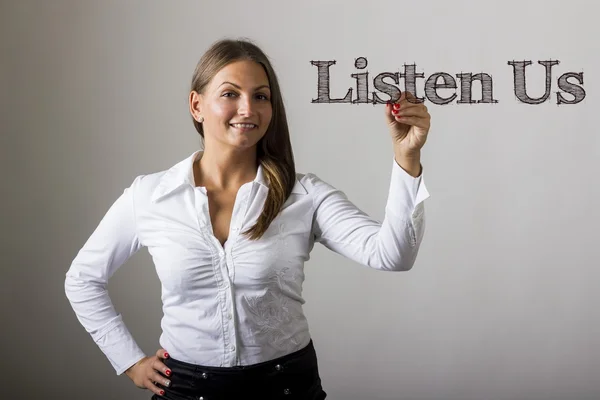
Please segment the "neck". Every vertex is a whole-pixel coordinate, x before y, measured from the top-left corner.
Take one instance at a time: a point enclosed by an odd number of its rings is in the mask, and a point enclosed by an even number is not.
[[[219,190],[237,190],[242,185],[255,179],[257,171],[257,165],[256,146],[242,151],[232,149],[228,150],[222,149],[213,149],[210,147],[206,147],[202,155],[201,159],[194,164],[194,175],[197,186],[203,186],[208,189]]]

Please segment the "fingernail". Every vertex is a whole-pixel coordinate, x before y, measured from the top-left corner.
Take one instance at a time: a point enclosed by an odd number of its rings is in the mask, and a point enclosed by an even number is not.
[[[169,387],[171,383],[171,381],[170,380],[166,380],[165,382],[165,386]]]
[[[165,359],[166,358],[170,356],[169,355],[166,351],[164,354]]]
[[[171,370],[166,370],[166,373],[165,371],[166,375],[170,376],[171,374]]]
[[[399,103],[395,103],[393,107],[395,109],[399,109],[400,108],[400,104]]]
[[[400,111],[396,109],[395,109],[391,111],[395,114],[396,114]]]
[[[162,390],[158,393],[162,396],[163,396],[165,392]]]

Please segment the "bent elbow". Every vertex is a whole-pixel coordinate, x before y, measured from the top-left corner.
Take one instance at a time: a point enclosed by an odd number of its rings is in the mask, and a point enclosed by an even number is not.
[[[71,304],[73,303],[75,299],[74,297],[75,293],[81,289],[81,283],[77,281],[74,277],[68,273],[65,275],[64,284],[64,290],[66,298],[68,299]]]
[[[65,275],[64,286],[64,291],[67,298],[72,305],[94,296],[99,291],[107,289],[104,281],[93,279],[88,276],[83,277],[76,271],[70,271]]]
[[[409,261],[405,260],[402,261],[391,266],[391,268],[387,268],[388,271],[395,272],[405,272],[410,271],[413,267],[415,263],[414,260]]]
[[[387,260],[387,262],[382,261],[379,269],[392,272],[403,272],[410,271],[413,267],[416,261],[417,256],[418,252],[418,248],[416,247],[409,250],[411,251],[406,251],[391,260]]]

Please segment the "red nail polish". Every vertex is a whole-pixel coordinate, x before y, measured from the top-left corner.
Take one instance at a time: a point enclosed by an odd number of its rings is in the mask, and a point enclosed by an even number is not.
[[[400,104],[396,103],[395,103],[393,107],[395,109],[399,109],[400,108]]]
[[[166,351],[164,354],[165,359],[166,358],[170,357],[169,356],[169,355]]]
[[[165,392],[162,390],[159,392],[161,396],[163,396]]]
[[[396,114],[400,111],[396,109],[395,109],[391,111],[395,114]]]
[[[166,372],[165,372],[167,376],[170,376],[171,374],[171,370],[166,370]]]

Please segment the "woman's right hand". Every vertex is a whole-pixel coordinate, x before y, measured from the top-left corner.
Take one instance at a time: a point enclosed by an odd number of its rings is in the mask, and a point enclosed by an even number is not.
[[[157,382],[167,387],[170,386],[170,381],[167,377],[171,375],[171,370],[161,361],[168,358],[168,353],[163,349],[159,349],[155,355],[151,357],[145,357],[124,372],[134,382],[137,387],[144,389],[148,389],[160,396],[164,395],[164,391],[155,385]]]

